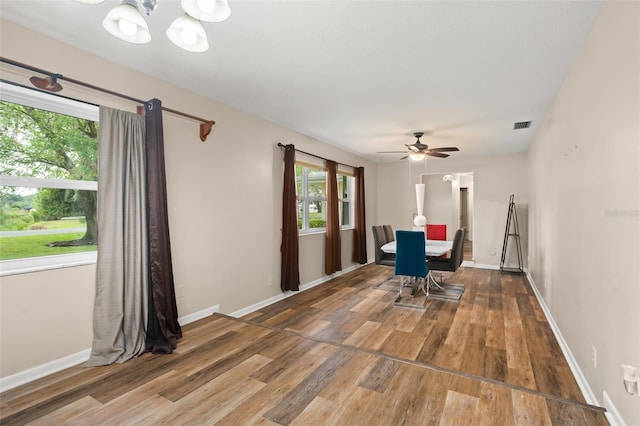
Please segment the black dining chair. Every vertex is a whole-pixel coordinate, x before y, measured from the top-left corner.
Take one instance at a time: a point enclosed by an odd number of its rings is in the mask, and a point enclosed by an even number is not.
[[[390,266],[395,266],[396,256],[394,253],[384,253],[381,248],[384,244],[395,240],[395,239],[391,225],[373,225],[372,230],[374,239],[375,253],[375,263],[379,265]]]
[[[435,277],[432,271],[450,272],[455,272],[460,266],[463,260],[464,243],[466,236],[466,228],[457,229],[450,253],[449,257],[432,257],[428,259],[427,263],[431,273],[429,278],[431,293],[432,297],[459,300],[464,290],[464,284],[459,284],[445,283],[441,273],[439,281]]]

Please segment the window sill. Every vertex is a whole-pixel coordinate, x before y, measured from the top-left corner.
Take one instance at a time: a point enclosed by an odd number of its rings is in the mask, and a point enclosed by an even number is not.
[[[64,268],[86,265],[95,264],[97,259],[97,251],[88,252],[48,256],[0,261],[0,276],[4,276],[28,273]]]
[[[317,230],[305,231],[304,232],[300,231],[298,232],[298,236],[315,235],[321,234],[325,234],[327,229],[323,228],[321,230]],[[343,231],[350,231],[354,230],[354,227],[350,226],[352,227],[344,227],[340,229],[341,233]]]
[[[324,228],[323,228],[320,230],[301,231],[298,232],[298,236],[316,235],[321,234],[325,234],[326,232]]]

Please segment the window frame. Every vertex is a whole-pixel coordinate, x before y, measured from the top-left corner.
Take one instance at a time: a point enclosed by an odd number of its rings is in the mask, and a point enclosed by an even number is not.
[[[326,185],[327,181],[326,174],[327,170],[322,166],[297,161],[294,165],[302,167],[302,171],[301,194],[296,193],[296,198],[298,202],[302,202],[302,228],[297,229],[299,234],[309,234],[326,232],[326,227],[309,228],[309,205],[311,201],[317,201],[324,202],[326,207],[327,198],[326,200]],[[325,172],[325,197],[311,196],[308,195],[309,184],[308,180],[309,168]]]
[[[52,112],[86,119],[99,122],[99,106],[83,102],[56,95],[49,94],[17,85],[0,82],[0,100],[32,107]],[[97,256],[97,250],[84,252],[35,257],[4,260],[0,261],[0,276],[4,276],[92,264],[96,264]],[[98,191],[98,181],[86,181],[20,176],[14,176],[0,175],[0,186],[85,190]]]
[[[298,235],[305,235],[326,232],[326,227],[309,228],[309,203],[312,201],[319,201],[327,203],[326,190],[326,185],[328,185],[327,167],[303,161],[296,161],[294,165],[302,167],[302,178],[301,187],[302,195],[297,193],[297,185],[296,188],[296,198],[298,202],[302,202],[302,228],[298,229]],[[342,221],[342,202],[348,202],[350,207],[349,216],[349,224],[345,225],[341,224],[340,229],[345,230],[354,229],[354,223],[355,219],[354,214],[355,186],[355,179],[352,173],[339,169],[336,174],[338,179],[342,176],[346,176],[348,185],[348,198],[343,198],[340,193],[338,199],[339,217]],[[308,169],[320,170],[325,172],[325,197],[308,196]]]
[[[341,230],[352,229],[354,228],[355,214],[354,215],[355,185],[355,179],[354,174],[343,171],[338,170],[337,175],[338,181],[341,176],[345,176],[347,180],[348,189],[346,198],[339,196],[343,194],[339,194],[338,200],[339,206],[339,213],[340,220],[342,220],[343,214],[343,203],[349,203],[349,224],[345,225],[341,223]]]

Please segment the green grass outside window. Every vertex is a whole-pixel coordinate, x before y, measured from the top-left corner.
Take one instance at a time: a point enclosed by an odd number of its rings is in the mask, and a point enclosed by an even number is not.
[[[0,237],[0,260],[4,260],[45,256],[94,251],[97,249],[97,245],[92,245],[65,247],[48,247],[47,244],[59,241],[68,241],[82,238],[84,232],[79,233],[57,234],[5,237]]]

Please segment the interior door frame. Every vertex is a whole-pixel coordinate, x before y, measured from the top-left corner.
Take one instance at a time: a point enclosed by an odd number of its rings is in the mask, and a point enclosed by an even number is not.
[[[451,182],[451,202],[453,206],[453,217],[450,223],[460,225],[460,206],[461,188],[466,188],[467,196],[467,240],[471,241],[472,245],[472,252],[475,253],[474,238],[473,239],[474,229],[474,189],[475,185],[474,176],[474,172],[434,172],[421,174],[420,179],[420,183],[428,183],[428,181],[433,179],[437,176],[441,179],[444,175],[449,174],[453,175],[455,179]],[[429,195],[427,189],[425,195],[425,211],[426,213]],[[427,220],[429,223],[429,218],[427,215]]]

